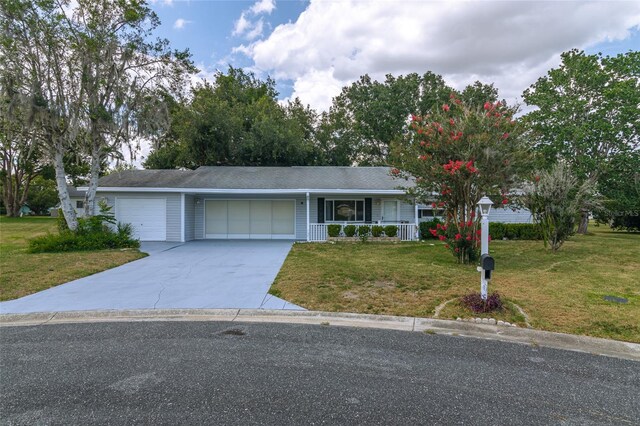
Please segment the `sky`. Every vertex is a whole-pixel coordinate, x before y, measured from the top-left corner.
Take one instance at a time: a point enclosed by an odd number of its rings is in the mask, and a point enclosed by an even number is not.
[[[225,71],[230,65],[251,70],[261,78],[274,77],[282,100],[297,97],[317,110],[327,110],[340,90],[366,73],[380,81],[389,73],[396,75],[431,71],[442,75],[449,84],[459,89],[477,80],[494,84],[500,91],[500,97],[510,102],[520,102],[522,92],[550,69],[559,66],[561,53],[573,48],[612,56],[640,48],[640,1],[452,1],[382,0],[151,0],[151,6],[162,22],[155,34],[170,40],[172,47],[191,50],[194,62],[201,70],[198,79],[211,79],[216,70]]]

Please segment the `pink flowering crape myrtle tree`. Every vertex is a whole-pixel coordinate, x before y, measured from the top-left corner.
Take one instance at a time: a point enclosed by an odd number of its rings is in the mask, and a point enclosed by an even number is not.
[[[476,262],[479,255],[479,218],[475,215],[477,203],[483,195],[487,195],[504,204],[510,203],[506,195],[517,186],[520,177],[528,170],[531,162],[528,148],[524,141],[518,123],[513,117],[515,109],[507,106],[504,102],[486,103],[480,108],[470,108],[452,94],[449,102],[426,116],[412,116],[406,137],[393,145],[391,160],[393,176],[415,182],[415,186],[406,186],[408,194],[415,197],[418,201],[445,210],[446,224],[431,232],[445,242],[461,264]]]

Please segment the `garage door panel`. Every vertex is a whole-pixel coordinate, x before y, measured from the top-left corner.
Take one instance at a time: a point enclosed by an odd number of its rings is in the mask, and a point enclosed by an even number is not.
[[[213,200],[207,200],[205,205],[206,223],[205,231],[208,237],[217,238],[226,238],[228,231],[228,218],[227,213],[228,205],[227,201]]]
[[[228,233],[230,237],[235,236],[238,238],[249,238],[250,232],[250,201],[246,200],[237,201],[236,199],[232,201],[228,201]]]
[[[261,238],[271,234],[271,201],[251,201],[250,228],[252,237]]]
[[[294,203],[290,201],[272,201],[272,234],[277,235],[292,235],[295,231],[295,207]]]
[[[166,198],[160,198],[140,199],[134,198],[116,198],[116,218],[119,222],[132,224],[134,237],[143,241],[166,241]]]

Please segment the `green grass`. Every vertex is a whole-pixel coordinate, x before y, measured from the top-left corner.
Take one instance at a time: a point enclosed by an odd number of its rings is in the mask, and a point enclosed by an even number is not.
[[[607,228],[590,226],[591,235],[572,237],[557,254],[546,250],[541,241],[495,241],[491,243],[491,251],[496,260],[496,270],[489,285],[489,292],[498,291],[505,301],[519,305],[528,315],[533,327],[546,330],[603,337],[636,342],[640,341],[640,235],[612,231]],[[479,275],[474,266],[456,264],[453,257],[439,241],[395,244],[356,243],[318,244],[295,244],[275,281],[271,291],[291,302],[309,309],[317,310],[431,317],[438,304],[479,290]],[[451,303],[441,312],[440,317],[477,316],[455,303]],[[628,304],[618,304],[602,300],[606,294],[627,298]],[[495,317],[522,324],[524,319],[510,311],[503,318]]]
[[[39,235],[56,232],[56,219],[47,217],[32,217],[14,218],[0,217],[0,301],[10,300],[30,294],[79,278],[99,272],[145,256],[137,250],[111,250],[61,253],[31,254],[26,251],[29,239]]]

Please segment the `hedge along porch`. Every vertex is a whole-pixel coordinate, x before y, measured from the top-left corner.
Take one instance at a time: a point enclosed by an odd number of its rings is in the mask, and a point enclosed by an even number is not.
[[[397,188],[399,183],[389,175],[389,169],[385,167],[202,167],[196,170],[130,170],[105,176],[99,181],[98,196],[114,207],[117,220],[132,224],[137,237],[145,241],[187,241],[195,239],[284,239],[314,241],[325,241],[327,237],[327,225],[331,223],[348,224],[395,224],[403,241],[416,239],[417,210],[415,204],[405,199],[403,190]]]

